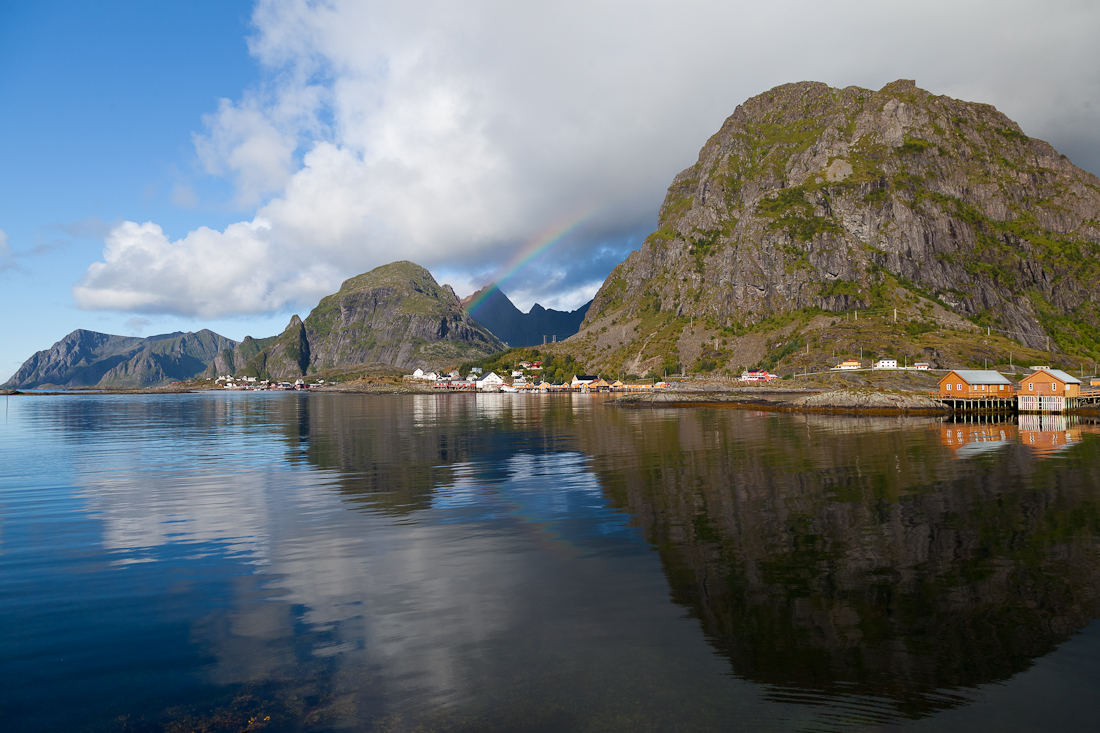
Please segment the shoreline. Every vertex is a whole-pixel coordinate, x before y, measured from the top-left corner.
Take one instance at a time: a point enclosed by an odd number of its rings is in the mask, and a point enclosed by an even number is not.
[[[781,387],[776,389],[736,388],[729,390],[672,391],[618,394],[606,400],[606,405],[630,409],[665,408],[737,409],[789,413],[881,416],[949,416],[957,413],[918,392],[843,389],[830,391]],[[209,392],[243,392],[247,390],[229,390],[198,386],[186,387],[115,389],[85,389],[38,391],[0,390],[0,396],[159,395],[173,395]],[[293,392],[311,394],[393,394],[478,395],[478,392],[451,392],[383,382],[362,384],[334,385]],[[1058,414],[1100,418],[1100,407],[1081,407]],[[1018,416],[1019,412],[973,413],[984,415]]]

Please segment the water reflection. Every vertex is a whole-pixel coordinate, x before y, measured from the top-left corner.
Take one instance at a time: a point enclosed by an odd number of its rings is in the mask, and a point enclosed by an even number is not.
[[[170,704],[154,694],[103,702],[102,722],[128,712],[130,730],[158,730],[178,724],[239,731],[253,714],[271,715],[270,729],[728,729],[848,729],[927,718],[984,697],[990,684],[1014,679],[1100,614],[1100,471],[1095,423],[1044,415],[1014,423],[785,415],[727,410],[627,410],[605,407],[590,396],[459,395],[371,397],[269,394],[138,398],[47,398],[21,403],[18,432],[5,433],[10,452],[47,444],[68,463],[77,509],[66,515],[64,528],[93,517],[99,533],[79,549],[94,565],[84,606],[90,660],[139,617],[186,629],[185,644],[164,631],[148,646],[178,661],[167,671],[130,653],[121,666],[119,690],[139,679],[179,693]],[[46,605],[75,591],[12,558],[0,573],[0,621],[13,628],[31,623],[10,598]],[[94,662],[74,663],[42,667],[42,678],[61,691],[84,685]],[[1,527],[17,519],[16,539],[30,535],[15,506],[23,495],[8,491],[0,497]],[[0,678],[18,695],[17,677],[0,663]]]
[[[815,418],[760,417],[694,412],[658,423],[660,430],[631,430],[624,424],[611,434],[631,433],[633,444],[608,446],[606,426],[589,433],[599,475],[617,503],[634,514],[660,552],[676,600],[692,609],[737,675],[772,686],[774,699],[836,705],[839,696],[864,698],[855,708],[866,721],[888,722],[896,715],[919,718],[970,699],[966,689],[1014,676],[1100,614],[1100,500],[1097,461],[1100,442],[1081,439],[1094,426],[1046,417],[1021,424],[930,425],[931,430],[895,429],[853,432],[842,437],[812,428]],[[1037,461],[1053,448],[1077,451],[1073,461],[1054,466]],[[982,458],[983,462],[944,462],[944,456]]]

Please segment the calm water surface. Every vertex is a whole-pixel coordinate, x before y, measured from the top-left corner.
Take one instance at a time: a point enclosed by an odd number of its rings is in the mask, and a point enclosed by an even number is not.
[[[380,396],[210,393],[178,396],[79,396],[6,398],[0,423],[0,720],[3,731],[604,731],[1100,731],[1100,533],[1100,431],[1089,421],[1032,418],[1003,424],[765,414],[734,410],[624,410],[590,396]]]

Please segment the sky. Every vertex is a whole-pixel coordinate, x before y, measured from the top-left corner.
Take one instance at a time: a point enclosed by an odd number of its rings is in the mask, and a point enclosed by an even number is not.
[[[464,296],[495,280],[519,307],[575,308],[590,299],[609,272],[653,230],[665,189],[740,102],[780,84],[806,80],[875,89],[903,77],[936,94],[992,104],[1085,169],[1100,174],[1100,5],[1096,2],[651,2],[321,2],[290,1],[88,2],[0,2],[0,302],[8,316],[0,329],[0,380],[76,328],[142,336],[208,328],[234,339],[275,335],[295,312],[303,316],[346,278],[401,258],[419,263]]]

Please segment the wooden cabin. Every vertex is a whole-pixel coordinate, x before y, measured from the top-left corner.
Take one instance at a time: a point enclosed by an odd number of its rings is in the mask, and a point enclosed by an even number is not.
[[[1072,397],[1080,397],[1081,381],[1061,370],[1041,367],[1020,381],[1019,390],[1021,395]]]
[[[960,399],[972,399],[1009,398],[1013,396],[1012,382],[995,370],[952,370],[939,381],[939,396]]]

